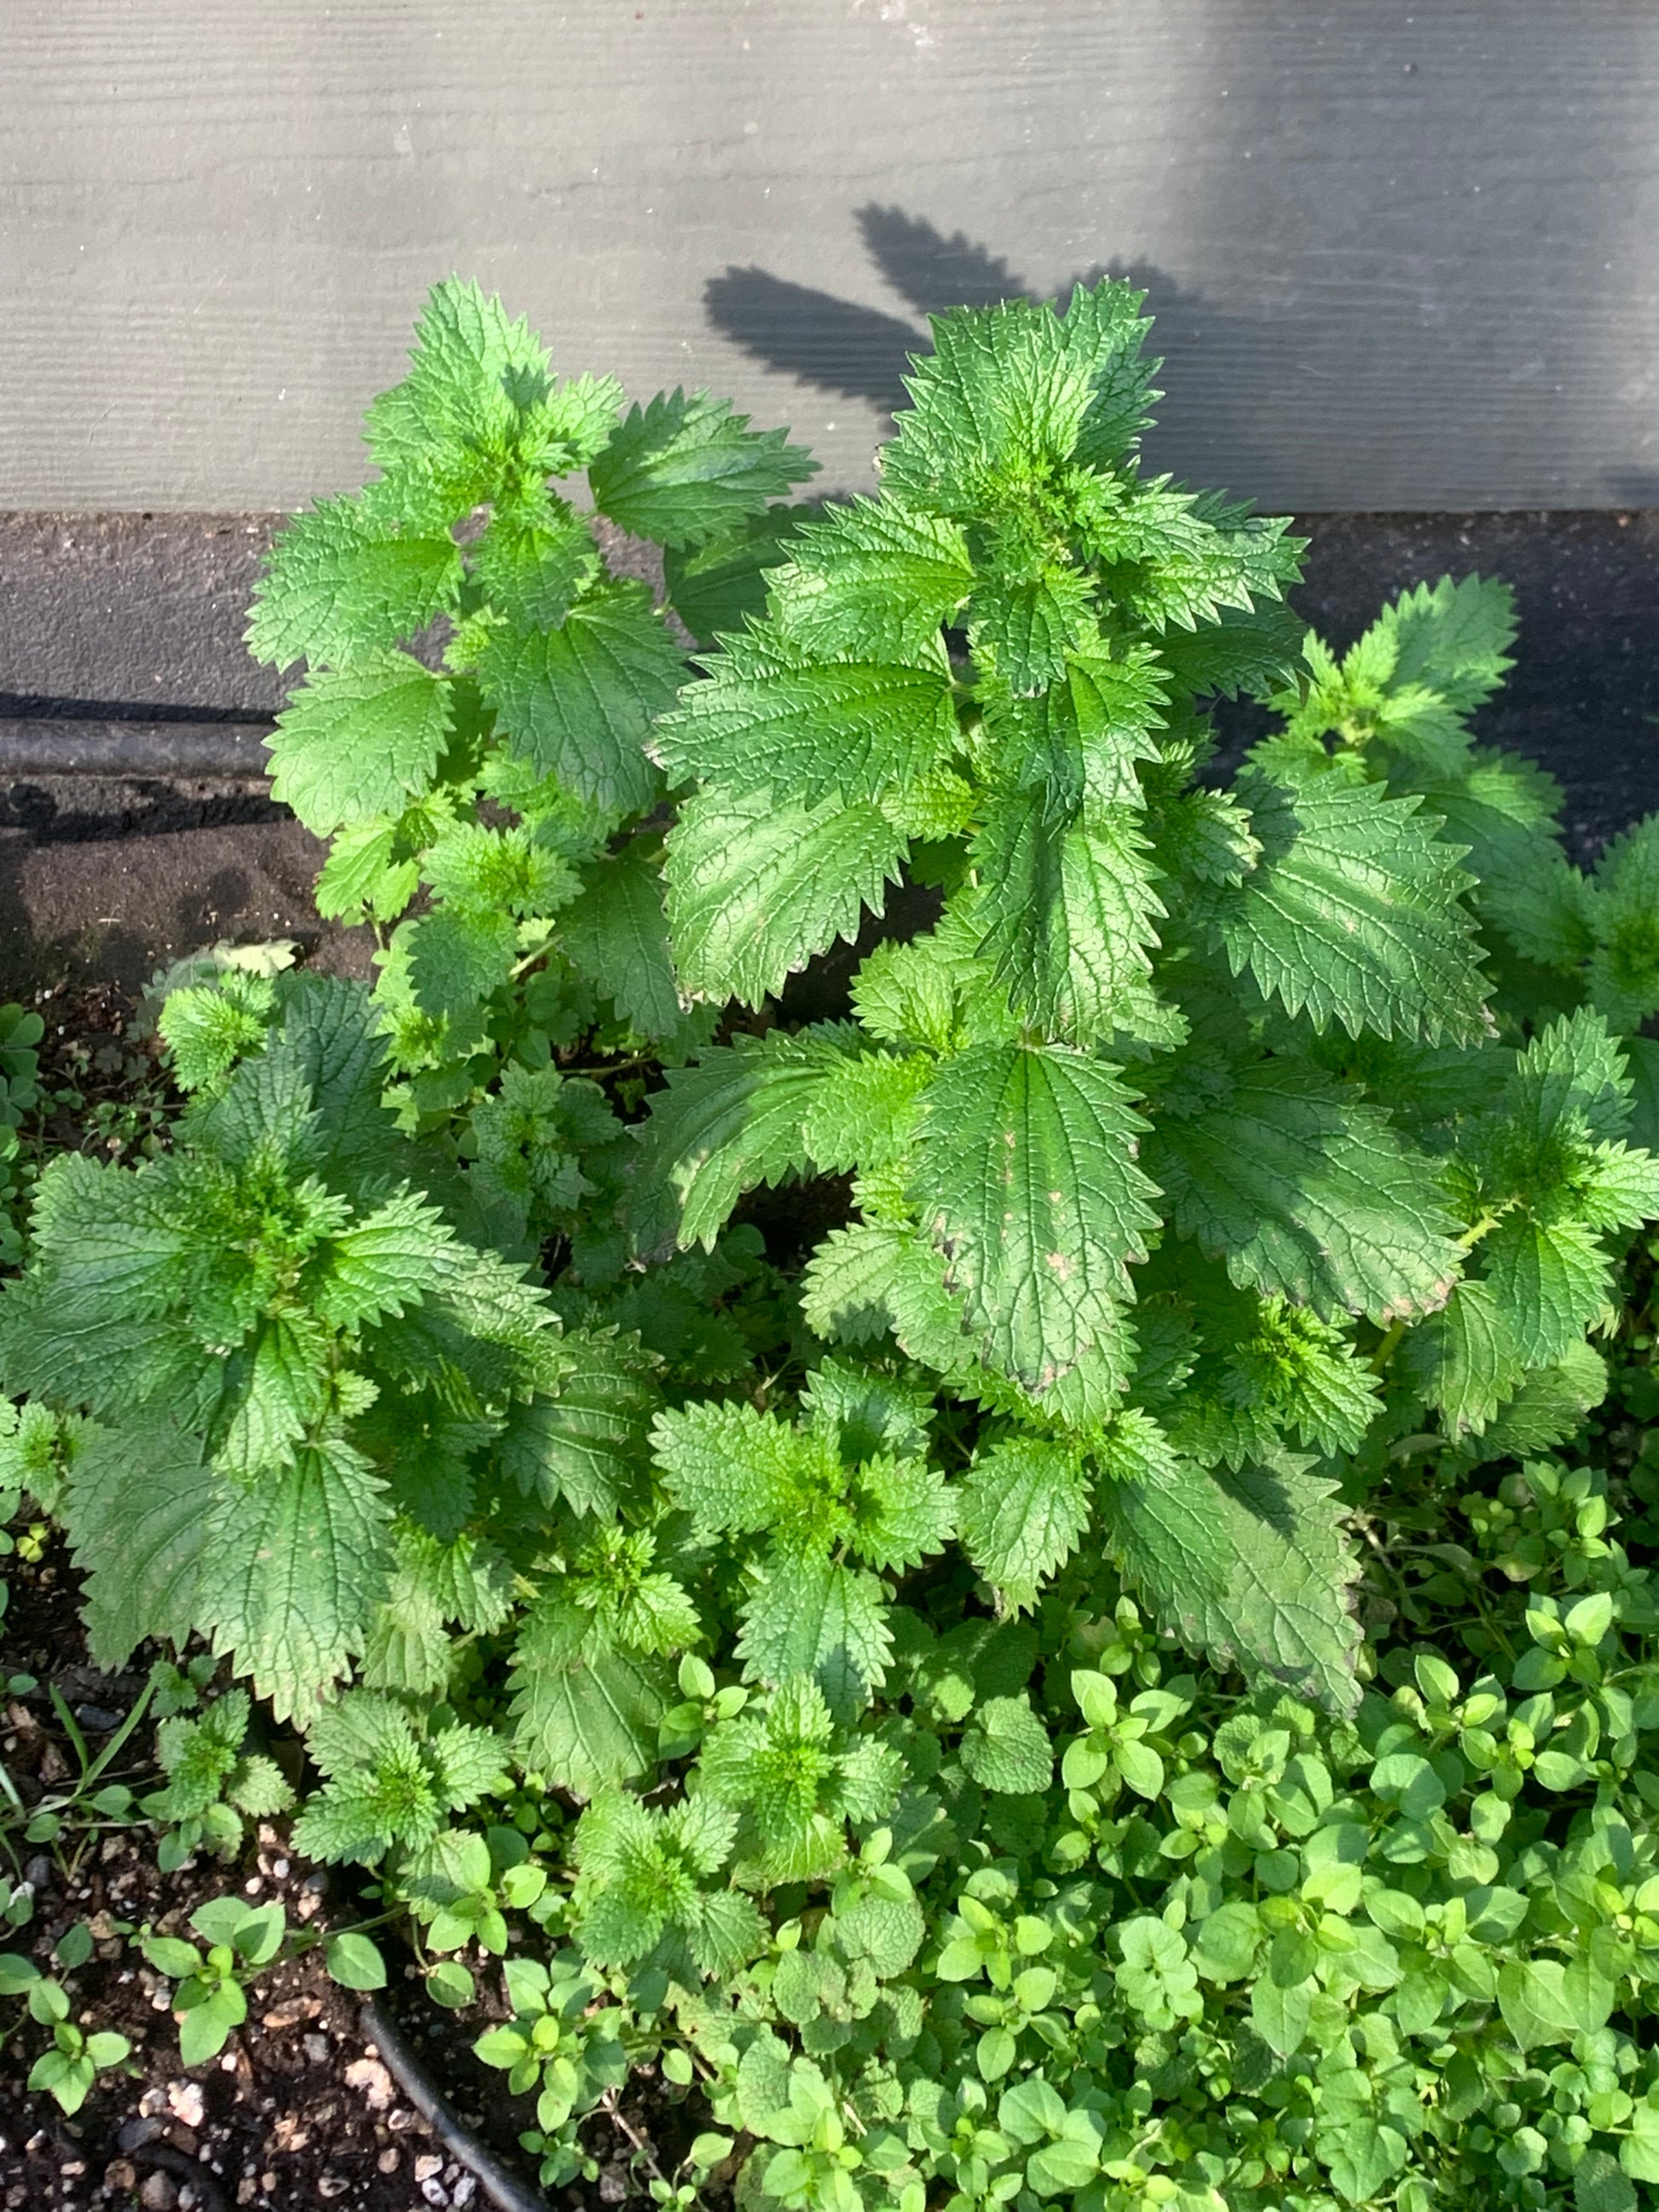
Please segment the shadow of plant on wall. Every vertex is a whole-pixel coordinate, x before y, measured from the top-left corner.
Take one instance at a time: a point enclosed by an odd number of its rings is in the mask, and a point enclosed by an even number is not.
[[[854,212],[868,252],[889,284],[910,306],[917,319],[909,321],[780,277],[759,268],[730,266],[705,286],[705,303],[711,323],[753,357],[825,390],[872,403],[890,416],[906,403],[902,380],[910,355],[928,344],[925,318],[958,305],[988,306],[1007,300],[1035,300],[1043,296],[986,247],[958,232],[948,238],[931,223],[896,208],[869,204]]]
[[[870,404],[879,410],[878,435],[889,435],[891,416],[907,403],[902,380],[911,355],[929,346],[927,318],[960,305],[983,307],[1010,300],[1065,301],[1075,283],[1093,284],[1107,273],[1127,280],[1147,293],[1146,308],[1156,319],[1152,349],[1167,362],[1158,428],[1146,441],[1150,464],[1200,479],[1216,479],[1218,456],[1225,457],[1218,478],[1243,495],[1273,473],[1279,459],[1273,437],[1248,404],[1230,405],[1174,365],[1198,347],[1219,347],[1231,358],[1260,356],[1263,362],[1288,343],[1284,316],[1237,316],[1149,262],[1097,263],[1047,290],[1030,283],[988,246],[896,207],[868,203],[854,212],[871,261],[911,313],[912,320],[778,276],[759,266],[730,266],[705,283],[704,307],[712,325],[754,359],[821,390]],[[1240,391],[1253,389],[1256,379],[1246,374]]]

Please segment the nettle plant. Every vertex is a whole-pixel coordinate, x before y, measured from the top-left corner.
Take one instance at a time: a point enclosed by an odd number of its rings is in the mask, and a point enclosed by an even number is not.
[[[599,515],[666,550],[692,626],[752,595],[744,529],[817,465],[780,431],[753,434],[726,403],[678,390],[626,412],[616,380],[585,376],[556,384],[538,338],[474,286],[451,280],[434,290],[420,321],[409,376],[368,409],[366,435],[380,475],[363,492],[321,501],[281,534],[258,588],[247,636],[255,656],[279,667],[307,664],[270,746],[273,792],[332,846],[316,891],[321,914],[375,923],[384,940],[378,990],[415,1116],[466,1104],[508,1057],[533,1066],[580,1035],[672,1054],[709,1029],[681,1006],[668,951],[659,879],[664,780],[644,741],[687,672],[682,649],[642,581],[610,570],[587,514],[552,487],[583,471]]]
[[[374,1772],[348,1808],[344,1785],[327,1784],[305,1814],[331,1856],[351,1856],[362,1836],[431,1841],[416,1784],[429,1783],[441,1811],[470,1805],[499,1771],[500,1745],[445,1716],[441,1703],[477,1638],[503,1629],[513,1601],[568,1583],[548,1512],[565,1486],[607,1518],[616,1507],[605,1480],[642,1439],[653,1399],[650,1354],[611,1330],[566,1329],[523,1260],[501,1256],[522,1241],[525,1216],[513,1175],[483,1176],[400,1133],[386,1096],[394,1073],[372,1003],[358,986],[300,975],[267,979],[258,1046],[202,1087],[163,1155],[132,1169],[63,1155],[40,1177],[28,1268],[0,1294],[0,1364],[9,1389],[31,1392],[36,1451],[85,1577],[86,1627],[95,1657],[117,1667],[146,1638],[182,1648],[198,1634],[287,1722],[331,1717],[317,1755],[331,1773],[356,1751]],[[277,1777],[243,1753],[246,1704],[232,1692],[198,1721],[172,1723],[161,1747],[169,1778],[162,1817],[196,1820],[210,1842],[270,1802]],[[520,1662],[526,1680],[553,1698],[558,1663],[527,1645]],[[379,1691],[420,1705],[420,1738],[395,1709],[371,1728]],[[325,1704],[349,1677],[360,1685],[350,1709]]]
[[[1139,294],[1108,282],[1055,311],[1019,304],[945,318],[882,461],[881,490],[801,526],[768,576],[768,602],[657,726],[654,746],[689,793],[667,845],[668,909],[682,981],[693,993],[757,1006],[907,873],[942,895],[936,926],[869,956],[852,987],[855,1018],[705,1050],[653,1099],[648,1141],[678,1197],[681,1242],[712,1237],[745,1190],[797,1176],[850,1175],[855,1219],[823,1241],[805,1269],[804,1312],[822,1338],[945,1400],[948,1488],[918,1490],[903,1539],[886,1533],[888,1473],[803,1476],[787,1614],[792,1665],[871,1692],[887,1667],[882,1578],[956,1540],[996,1607],[1024,1609],[1080,1546],[1106,1551],[1168,1626],[1212,1656],[1345,1707],[1358,1694],[1345,1506],[1413,1435],[1476,1436],[1519,1398],[1556,1405],[1563,1435],[1599,1392],[1586,1335],[1609,1305],[1613,1236],[1659,1207],[1659,1164],[1628,1144],[1632,1078],[1607,1023],[1645,1008],[1627,916],[1647,829],[1585,885],[1559,855],[1545,779],[1472,746],[1466,719],[1507,666],[1509,595],[1476,580],[1407,594],[1340,667],[1278,604],[1297,560],[1282,525],[1139,474],[1135,452],[1152,395]],[[1487,849],[1528,861],[1488,917],[1589,982],[1590,1006],[1556,977],[1557,1018],[1525,1044],[1495,1017],[1466,851],[1477,828]],[[1274,696],[1286,722],[1220,781],[1206,702],[1242,692]],[[781,1427],[726,1456],[781,1465],[795,1448]],[[1560,910],[1606,931],[1606,950],[1547,934]],[[700,1464],[678,1444],[665,1456],[670,1491]]]
[[[543,2178],[592,2172],[579,2123],[641,2060],[714,2102],[696,2174],[752,2138],[743,2201],[811,2212],[1079,2201],[1091,2212],[1558,2204],[1566,2185],[1617,2212],[1659,2171],[1659,2087],[1640,2027],[1659,1952],[1650,1579],[1622,1544],[1606,1478],[1550,1458],[1601,1396],[1626,1232],[1659,1209],[1654,1047],[1618,1033],[1659,1003],[1644,825],[1586,877],[1563,856],[1546,779],[1473,743],[1468,719],[1508,665],[1509,597],[1476,579],[1406,594],[1340,664],[1283,607],[1299,550],[1279,524],[1139,471],[1151,390],[1139,294],[1106,282],[1056,310],[1018,305],[943,318],[871,498],[806,513],[777,505],[805,459],[701,398],[618,414],[612,386],[552,384],[535,341],[468,287],[434,295],[409,380],[370,414],[381,483],[298,522],[276,552],[253,630],[270,658],[313,663],[274,747],[277,787],[333,842],[320,898],[390,930],[376,992],[256,966],[194,976],[161,1017],[191,1103],[163,1155],[135,1169],[60,1160],[40,1180],[28,1269],[0,1295],[0,1379],[35,1396],[32,1449],[85,1570],[94,1655],[199,1637],[309,1742],[298,1847],[374,1870],[387,1910],[407,1905],[440,2002],[534,1930],[482,2056],[538,2102]],[[234,1691],[169,1735],[169,1804],[211,1840],[263,1784]],[[846,1020],[781,1029],[768,1002],[901,881],[937,899],[932,926],[864,959]],[[1389,1618],[1459,1617],[1439,1652],[1361,1641],[1359,1521],[1379,1577],[1455,1498],[1469,1534],[1443,1586],[1391,1589]],[[605,574],[590,526],[549,484],[583,464],[599,511],[665,545],[673,601],[709,653],[694,681],[647,592]],[[734,1213],[750,1191],[842,1177],[850,1200],[792,1284]],[[1273,702],[1281,726],[1222,776],[1209,709],[1239,693]],[[1498,1505],[1467,1478],[1507,1459]]]

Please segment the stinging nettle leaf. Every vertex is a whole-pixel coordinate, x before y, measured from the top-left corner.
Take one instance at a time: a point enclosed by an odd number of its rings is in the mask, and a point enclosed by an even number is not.
[[[788,445],[787,431],[750,432],[747,416],[734,413],[730,403],[678,388],[672,394],[659,394],[642,410],[635,404],[599,456],[588,464],[588,482],[597,507],[626,531],[669,546],[695,545],[732,529],[818,470],[806,448]]]
[[[962,1486],[962,1540],[974,1565],[1018,1607],[1031,1608],[1042,1583],[1065,1563],[1089,1524],[1091,1494],[1076,1449],[1015,1436],[978,1455]]]
[[[1036,1391],[1047,1390],[1090,1349],[1110,1345],[1122,1333],[1122,1302],[1130,1296],[1127,1263],[1145,1256],[1146,1235],[1157,1224],[1154,1188],[1135,1164],[1135,1146],[1145,1126],[1111,1066],[1061,1047],[975,1047],[945,1063],[922,1097],[910,1187],[928,1233],[947,1258],[947,1281],[963,1294],[966,1316],[993,1363]]]
[[[787,561],[768,576],[769,605],[775,626],[791,642],[813,653],[836,658],[914,663],[962,606],[973,586],[974,574],[964,536],[957,526],[938,517],[908,511],[891,498],[878,501],[857,498],[800,526],[787,547]]]
[[[739,792],[766,788],[788,793],[811,805],[834,793],[848,802],[872,799],[919,780],[952,748],[957,734],[949,673],[941,659],[933,667],[837,660],[797,665],[766,652],[754,637],[732,641],[704,679],[686,687],[677,709],[659,724],[654,742],[671,775]]]
[[[348,669],[316,672],[301,686],[280,716],[270,744],[272,795],[290,806],[307,827],[319,836],[401,809],[431,786],[450,728],[449,684],[404,653],[378,651],[362,655]]]
[[[418,319],[410,373],[401,384],[377,398],[368,412],[368,430],[373,459],[390,476],[416,485],[428,482],[445,504],[447,520],[458,520],[495,489],[520,415],[507,386],[514,377],[536,379],[545,390],[548,356],[524,319],[509,320],[498,298],[486,296],[477,284],[452,277],[434,288]]]
[[[810,1169],[813,1164],[805,1130],[814,1104],[830,1077],[857,1048],[856,1033],[825,1030],[793,1036],[775,1031],[761,1041],[740,1036],[732,1046],[704,1052],[694,1068],[669,1070],[667,1089],[654,1095],[646,1143],[681,1198],[678,1238],[683,1246],[700,1242],[708,1249],[743,1192]]]
[[[256,590],[247,631],[248,647],[255,658],[281,669],[302,659],[337,665],[398,643],[456,605],[465,573],[459,550],[447,532],[408,532],[380,511],[386,503],[373,494],[326,500],[290,522],[275,543]]]
[[[1444,1304],[1458,1276],[1462,1258],[1431,1162],[1408,1152],[1380,1109],[1349,1099],[1333,1079],[1308,1064],[1285,1059],[1240,1071],[1224,1100],[1187,1118],[1165,1110],[1146,1149],[1146,1169],[1170,1196],[1175,1226],[1226,1266],[1234,1282],[1313,1306],[1325,1317],[1344,1310],[1383,1322],[1431,1311]]]
[[[513,751],[597,806],[637,811],[650,804],[656,777],[644,747],[654,719],[670,707],[684,672],[684,658],[640,581],[623,580],[595,586],[581,598],[558,628],[532,631],[504,630],[490,637],[478,665],[478,681]]]
[[[509,1683],[515,1747],[526,1764],[580,1799],[649,1771],[655,1764],[659,1726],[668,1705],[671,1674],[666,1660],[627,1652],[593,1627],[592,1616],[562,1601],[555,1591],[530,1609],[515,1645]]]
[[[971,852],[981,880],[973,917],[984,933],[978,950],[994,967],[1016,1012],[1031,1015],[1049,1035],[1085,1042],[1113,1031],[1125,996],[1151,972],[1150,951],[1158,945],[1156,923],[1167,911],[1155,892],[1138,810],[1120,805],[1071,823],[1054,817],[1025,792],[991,802]]]
[[[886,884],[896,880],[908,840],[877,806],[838,806],[832,799],[813,809],[764,791],[734,794],[715,789],[684,804],[667,845],[668,918],[682,981],[696,995],[757,1006],[836,939],[855,936],[863,908],[882,913]]]
[[[1433,817],[1420,814],[1415,799],[1390,799],[1382,787],[1331,771],[1292,787],[1255,775],[1240,781],[1252,832],[1264,848],[1256,868],[1219,908],[1219,930],[1235,974],[1249,968],[1264,995],[1277,995],[1293,1016],[1304,1013],[1322,1034],[1334,1020],[1348,1032],[1474,1044],[1486,1033],[1486,981],[1479,967],[1473,920],[1459,902],[1470,880],[1459,867],[1460,851],[1437,841]]]
[[[1359,1567],[1345,1535],[1336,1486],[1308,1474],[1308,1461],[1285,1456],[1273,1467],[1255,1466],[1234,1474],[1208,1473],[1167,1451],[1133,1480],[1103,1485],[1097,1504],[1126,1575],[1146,1593],[1162,1624],[1206,1651],[1218,1666],[1242,1665],[1340,1711],[1352,1710],[1360,1693],[1353,1667],[1361,1632],[1347,1599]]]
[[[663,562],[668,602],[702,649],[713,647],[722,633],[735,632],[764,615],[770,575],[790,555],[800,523],[816,511],[808,507],[779,505],[750,517],[734,532],[711,538],[699,548],[666,548]]]
[[[672,1032],[682,1013],[664,906],[659,866],[647,840],[635,839],[621,853],[600,860],[590,872],[587,888],[560,916],[560,945],[579,973],[611,1000],[631,1026],[644,1036],[665,1036]]]
[[[362,1651],[373,1604],[384,1593],[390,1561],[387,1536],[390,1516],[380,1483],[358,1454],[338,1443],[306,1450],[281,1474],[266,1476],[252,1487],[222,1486],[208,1522],[206,1541],[214,1571],[201,1583],[197,1600],[198,1626],[248,1674],[280,1721],[307,1715],[348,1671],[352,1656]]]
[[[100,1664],[118,1669],[147,1636],[162,1638],[182,1650],[198,1620],[197,1595],[211,1512],[222,1484],[204,1463],[198,1443],[167,1425],[138,1430],[94,1431],[72,1470],[65,1502],[65,1520],[77,1564],[88,1578],[85,1619],[90,1650]]]

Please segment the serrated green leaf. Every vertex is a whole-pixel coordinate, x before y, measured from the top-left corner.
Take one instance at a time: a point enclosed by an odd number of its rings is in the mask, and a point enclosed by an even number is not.
[[[1302,620],[1284,603],[1272,600],[1253,610],[1222,607],[1213,620],[1189,631],[1167,630],[1158,638],[1158,658],[1175,688],[1200,697],[1261,696],[1270,687],[1288,682],[1300,664],[1304,629]]]
[[[1018,300],[980,309],[962,309],[933,322],[934,351],[914,361],[907,384],[914,405],[897,418],[896,439],[883,452],[883,485],[921,509],[972,517],[1007,479],[1016,483],[1044,464],[1066,459],[1082,441],[1089,453],[1115,459],[1141,418],[1146,390],[1116,373],[1138,350],[1146,326],[1136,314],[1141,295],[1109,283],[1091,291],[1079,288],[1063,319],[1048,307]]]
[[[1169,695],[1158,659],[1150,646],[1131,645],[1112,656],[1102,646],[1066,654],[1065,677],[1030,698],[1008,695],[995,683],[981,685],[988,728],[995,738],[1000,769],[1013,787],[1046,793],[1050,809],[1069,816],[1085,801],[1097,807],[1145,804],[1136,763],[1158,758],[1152,732],[1162,724]]]
[[[878,501],[857,498],[799,526],[787,549],[787,561],[768,577],[769,601],[775,625],[791,642],[816,655],[903,663],[913,661],[964,604],[975,580],[965,538],[957,526],[934,516],[911,512],[890,497]]]
[[[363,653],[348,669],[319,671],[309,676],[279,716],[270,745],[273,797],[290,806],[309,830],[319,836],[401,809],[431,786],[450,728],[449,685],[406,653],[378,650]]]
[[[561,1602],[556,1593],[530,1609],[515,1645],[508,1685],[516,1753],[523,1762],[580,1798],[650,1771],[655,1765],[659,1726],[668,1705],[672,1678],[666,1661],[625,1651],[592,1628],[592,1616]]]
[[[1424,584],[1405,592],[1385,611],[1377,626],[1392,638],[1395,647],[1393,681],[1396,685],[1423,684],[1434,690],[1461,714],[1474,709],[1496,690],[1511,665],[1509,651],[1516,633],[1514,592],[1502,581],[1471,574],[1455,581],[1444,575],[1432,586]]]
[[[1392,1131],[1382,1111],[1345,1097],[1340,1086],[1314,1066],[1287,1059],[1262,1063],[1239,1072],[1224,1102],[1188,1117],[1165,1111],[1145,1151],[1147,1171],[1169,1196],[1176,1228],[1225,1265],[1234,1282],[1313,1306],[1325,1317],[1344,1310],[1382,1322],[1429,1311],[1443,1304],[1457,1278],[1462,1256],[1431,1164],[1411,1154]]]
[[[1402,1363],[1430,1403],[1441,1409],[1451,1435],[1483,1431],[1520,1382],[1524,1364],[1514,1345],[1498,1302],[1487,1284],[1472,1276],[1460,1282],[1444,1308],[1413,1329],[1402,1349]]]
[[[799,1674],[815,1676],[838,1715],[856,1711],[884,1680],[891,1645],[883,1585],[872,1572],[817,1558],[780,1558],[775,1554],[753,1571],[737,1647],[747,1678],[777,1684]]]
[[[564,621],[576,600],[600,573],[601,559],[586,525],[538,487],[530,496],[498,503],[487,530],[471,547],[472,574],[488,606],[520,630],[550,629]]]
[[[269,1316],[257,1330],[245,1391],[217,1441],[215,1462],[232,1476],[245,1480],[291,1463],[295,1445],[325,1411],[331,1377],[330,1345],[327,1329],[308,1313]]]
[[[665,1036],[673,1031],[682,1015],[664,906],[659,867],[647,841],[635,839],[620,853],[595,862],[583,894],[561,913],[560,946],[580,975],[611,1000],[635,1031],[645,1036]]]
[[[469,908],[441,908],[402,924],[399,941],[406,949],[407,971],[415,1001],[423,1013],[434,1018],[468,1018],[506,981],[518,948],[517,933],[508,915]]]
[[[975,1568],[1017,1607],[1031,1607],[1043,1583],[1065,1563],[1090,1522],[1091,1492],[1077,1451],[1033,1438],[1012,1437],[978,1454],[962,1486],[962,1542]]]
[[[1571,1220],[1545,1224],[1516,1213],[1498,1224],[1479,1249],[1482,1278],[1514,1355],[1524,1367],[1551,1366],[1577,1341],[1611,1295],[1612,1262],[1596,1233]]]
[[[561,626],[548,630],[503,630],[489,638],[477,665],[479,684],[514,753],[597,806],[637,812],[649,805],[656,781],[644,747],[654,719],[669,708],[685,672],[682,653],[652,605],[647,586],[632,579],[595,586],[576,604]]]
[[[911,1186],[928,1234],[947,1259],[947,1281],[963,1295],[966,1316],[993,1363],[1034,1390],[1047,1390],[1090,1349],[1110,1345],[1122,1334],[1121,1302],[1128,1294],[1127,1261],[1144,1255],[1146,1236],[1155,1224],[1154,1189],[1134,1164],[1134,1146],[1143,1125],[1113,1068],[1073,1051],[1013,1046],[974,1048],[945,1063],[923,1096]]]
[[[1134,1480],[1103,1486],[1097,1504],[1124,1571],[1146,1594],[1160,1621],[1190,1644],[1202,1646],[1218,1666],[1242,1666],[1343,1711],[1358,1701],[1353,1664],[1361,1635],[1346,1596],[1358,1567],[1343,1533],[1341,1507],[1334,1485],[1309,1475],[1307,1461],[1283,1458],[1275,1468],[1253,1467],[1235,1474],[1207,1473],[1171,1454]]]
[[[790,555],[795,533],[814,508],[780,504],[749,519],[737,532],[712,538],[699,548],[666,548],[664,562],[665,587],[670,605],[702,647],[712,647],[720,634],[735,632],[764,614],[771,574]]]
[[[1437,840],[1433,817],[1420,814],[1415,799],[1390,799],[1382,787],[1331,771],[1293,787],[1256,775],[1241,780],[1239,789],[1264,852],[1240,890],[1225,895],[1218,913],[1221,935],[1235,974],[1249,969],[1264,995],[1278,995],[1291,1015],[1305,1014],[1321,1033],[1334,1020],[1349,1033],[1474,1043],[1484,1034],[1486,981],[1478,966],[1471,920],[1458,896],[1468,884],[1456,849]]]
[[[857,1032],[825,1027],[795,1036],[775,1030],[761,1040],[739,1036],[732,1047],[705,1051],[695,1067],[668,1071],[668,1088],[654,1095],[647,1135],[648,1152],[681,1198],[678,1242],[710,1248],[743,1192],[811,1168],[813,1158],[805,1138],[808,1118],[831,1072],[858,1049]]]
[[[1121,805],[1067,823],[1022,793],[991,801],[970,852],[981,881],[973,917],[983,933],[978,950],[992,963],[1016,1012],[1030,1016],[1050,1035],[1084,1043],[1111,1036],[1127,991],[1142,983],[1151,969],[1150,950],[1158,943],[1155,922],[1164,915],[1146,864],[1150,846],[1140,829],[1139,810]]]
[[[197,1601],[198,1626],[212,1635],[216,1651],[232,1656],[280,1721],[306,1714],[349,1669],[351,1656],[362,1650],[372,1607],[386,1589],[389,1514],[381,1484],[361,1457],[342,1443],[301,1452],[291,1467],[249,1490],[222,1490],[208,1520],[206,1540],[215,1571],[202,1581]]]
[[[152,1638],[182,1650],[197,1622],[198,1574],[208,1540],[208,1522],[221,1483],[203,1462],[198,1443],[167,1424],[150,1427],[94,1431],[70,1473],[64,1510],[77,1565],[87,1577],[84,1620],[90,1649],[100,1665],[122,1668],[140,1643]]]
[[[956,745],[957,731],[948,668],[939,654],[930,665],[883,665],[872,659],[809,661],[777,647],[771,637],[754,633],[730,640],[703,679],[685,687],[677,708],[660,720],[654,738],[669,774],[677,781],[699,780],[738,793],[766,788],[812,805],[835,793],[848,803],[876,799],[895,786],[902,788],[924,777]]]
[[[1053,1776],[1053,1750],[1047,1729],[1024,1696],[993,1698],[980,1705],[961,1742],[962,1763],[971,1777],[988,1790],[998,1794],[1030,1795],[1047,1789]]]
[[[1001,569],[994,556],[982,570],[967,613],[969,641],[976,663],[988,680],[1000,680],[1016,697],[1032,697],[1064,677],[1070,655],[1086,650],[1096,632],[1090,576],[1064,560],[1048,560],[1031,568],[1023,549],[1012,570]]]
[[[368,1215],[344,1229],[330,1243],[327,1279],[319,1291],[319,1307],[325,1317],[340,1326],[355,1328],[375,1325],[389,1316],[398,1318],[438,1288],[446,1277],[445,1260],[457,1241],[438,1209],[416,1192],[406,1190],[393,1194]]]
[[[747,416],[734,413],[730,403],[678,388],[672,395],[659,393],[642,410],[635,404],[601,453],[588,464],[589,485],[597,507],[623,529],[667,546],[696,545],[729,530],[817,471],[818,465],[804,447],[790,446],[786,431],[750,432]]]
[[[246,640],[253,657],[282,669],[300,659],[339,666],[368,653],[395,645],[455,605],[465,574],[459,550],[447,532],[405,532],[374,494],[323,501],[290,522],[275,542],[255,591]]]
[[[873,805],[838,806],[832,799],[813,810],[762,791],[736,795],[714,790],[684,804],[667,847],[667,910],[679,971],[686,988],[697,995],[756,1006],[836,939],[855,935],[864,907],[882,913],[886,883],[897,880],[908,840]]]
[[[502,1474],[550,1504],[561,1498],[576,1512],[605,1517],[618,1513],[648,1455],[648,1426],[658,1398],[643,1357],[632,1342],[573,1330],[561,1345],[576,1367],[562,1379],[558,1398],[540,1398],[514,1410],[502,1439]]]
[[[803,1312],[811,1327],[830,1340],[854,1344],[872,1341],[890,1328],[907,1355],[947,1374],[964,1370],[970,1356],[961,1304],[945,1287],[940,1257],[915,1230],[868,1221],[834,1231],[817,1248],[803,1279]]]
[[[653,1453],[671,1496],[690,1512],[701,1536],[762,1530],[793,1488],[803,1468],[828,1467],[834,1456],[823,1442],[744,1402],[696,1401],[659,1413],[652,1432]]]

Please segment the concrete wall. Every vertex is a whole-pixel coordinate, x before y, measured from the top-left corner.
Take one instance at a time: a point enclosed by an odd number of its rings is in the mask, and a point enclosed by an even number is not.
[[[452,267],[477,276],[541,325],[564,366],[612,368],[639,394],[680,380],[735,392],[762,421],[789,421],[823,456],[826,487],[860,485],[925,309],[1111,269],[1151,288],[1170,395],[1157,454],[1181,473],[1301,511],[1659,505],[1659,6],[1638,0],[9,0],[0,20],[0,507],[237,511],[286,507],[360,476],[359,412],[397,374],[424,288]]]

